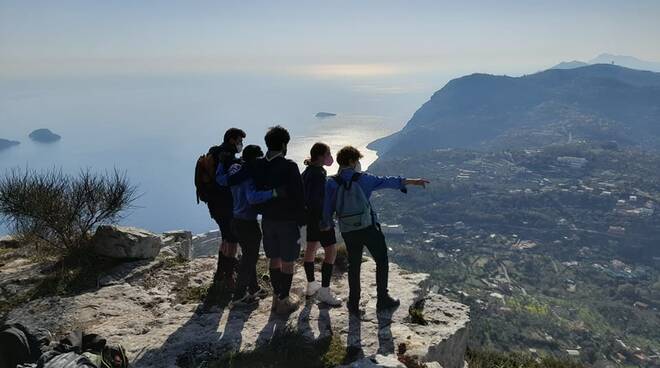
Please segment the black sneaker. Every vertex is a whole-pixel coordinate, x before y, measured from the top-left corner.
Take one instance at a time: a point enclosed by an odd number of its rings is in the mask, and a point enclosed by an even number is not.
[[[397,299],[392,298],[390,295],[386,295],[378,298],[377,305],[377,310],[379,311],[398,307],[400,305],[400,301]]]

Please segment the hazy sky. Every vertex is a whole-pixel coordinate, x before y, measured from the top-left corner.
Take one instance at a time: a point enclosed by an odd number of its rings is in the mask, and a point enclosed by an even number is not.
[[[0,76],[138,73],[162,73],[260,71],[306,74],[321,77],[338,75],[359,77],[397,74],[422,71],[479,71],[513,73],[535,71],[564,60],[590,59],[603,52],[631,55],[648,60],[660,60],[660,1],[577,1],[360,1],[117,1],[109,0],[59,1],[0,0]]]

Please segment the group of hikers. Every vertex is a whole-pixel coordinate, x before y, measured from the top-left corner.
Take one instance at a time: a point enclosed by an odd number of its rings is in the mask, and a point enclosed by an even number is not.
[[[365,313],[360,307],[360,271],[364,246],[368,249],[376,264],[377,310],[384,310],[396,307],[401,303],[388,293],[388,252],[384,237],[369,199],[373,191],[389,188],[405,192],[408,185],[426,186],[428,180],[372,175],[362,171],[360,161],[363,156],[355,147],[347,146],[337,151],[338,173],[328,178],[325,168],[334,164],[331,148],[325,143],[315,143],[311,148],[309,158],[305,160],[306,169],[301,174],[296,163],[286,158],[290,135],[281,125],[269,128],[265,136],[266,153],[257,145],[242,146],[247,133],[237,128],[230,128],[225,132],[222,144],[210,148],[207,154],[200,157],[195,170],[195,181],[198,199],[206,203],[211,216],[218,224],[222,238],[214,282],[225,284],[233,292],[230,304],[232,308],[251,305],[269,294],[259,286],[256,268],[262,239],[265,254],[269,263],[269,278],[273,291],[271,311],[287,316],[299,307],[301,301],[291,291],[296,261],[300,254],[301,227],[306,227],[307,244],[304,254],[304,268],[307,280],[305,294],[331,306],[341,306],[342,300],[329,288],[337,251],[337,242],[335,232],[335,216],[347,249],[349,294],[346,305],[350,314],[360,316]],[[320,244],[324,249],[324,257],[321,269],[321,282],[316,281],[314,262]],[[240,244],[242,256],[239,263],[236,253]],[[263,217],[259,226],[258,215]]]

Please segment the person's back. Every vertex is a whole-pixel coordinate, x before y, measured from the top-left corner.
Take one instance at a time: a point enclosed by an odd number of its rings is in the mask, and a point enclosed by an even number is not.
[[[222,186],[214,183],[209,190],[209,196],[208,207],[213,218],[231,217],[232,212],[233,200],[232,194],[230,188],[227,186]],[[214,156],[218,165],[222,165],[224,170],[228,170],[231,165],[237,162],[235,157],[236,149],[225,143],[219,145],[210,147],[208,153]]]
[[[270,261],[270,277],[274,292],[272,308],[277,314],[287,314],[298,308],[299,304],[298,298],[290,294],[296,260],[300,252],[300,228],[305,222],[304,196],[301,176],[296,164],[285,158],[290,137],[288,131],[279,125],[269,129],[265,137],[265,142],[268,148],[266,157],[257,161],[253,175],[257,191],[275,190],[284,194],[263,204],[260,208],[263,217],[262,224],[264,250]]]
[[[301,175],[303,183],[305,205],[308,213],[308,217],[313,218],[319,221],[321,220],[323,207],[323,203],[327,173],[323,167],[315,165],[308,165]]]
[[[363,248],[366,246],[376,263],[377,310],[381,310],[398,307],[400,302],[389,295],[388,286],[388,251],[385,239],[371,206],[369,199],[373,191],[384,189],[398,189],[406,193],[406,185],[415,185],[424,186],[429,182],[424,179],[407,179],[403,177],[391,176],[377,176],[361,172],[360,160],[363,156],[355,147],[347,146],[338,151],[337,160],[340,166],[338,176],[326,181],[326,186],[323,215],[323,228],[329,228],[332,224],[335,211],[339,217],[340,229],[347,248],[349,267],[349,299],[347,305],[350,313],[359,316],[364,312],[359,308],[359,302],[361,290],[360,283],[360,266],[362,262]],[[347,205],[354,208],[349,211],[345,211]]]
[[[266,292],[259,287],[257,280],[256,266],[259,254],[259,250],[262,234],[257,219],[258,213],[253,205],[267,201],[277,196],[276,190],[258,191],[250,174],[257,158],[264,156],[259,146],[249,145],[244,148],[241,163],[233,164],[226,173],[221,166],[218,170],[216,180],[221,184],[230,186],[234,202],[232,225],[232,231],[238,238],[243,254],[240,263],[237,284],[230,303],[230,307],[246,306],[255,302],[259,295],[263,296]]]
[[[231,229],[231,224],[233,216],[233,197],[229,187],[218,183],[214,180],[213,185],[209,193],[207,205],[211,216],[218,225],[222,239],[219,249],[218,258],[218,265],[216,273],[214,277],[214,282],[224,281],[228,288],[234,288],[234,271],[237,262],[236,257],[238,239]],[[238,162],[235,156],[238,152],[242,151],[242,142],[245,137],[245,132],[237,128],[231,128],[226,131],[221,145],[210,147],[208,154],[213,156],[216,164],[215,172],[221,166],[226,172],[232,164]]]
[[[255,186],[254,181],[251,177],[247,176],[237,182],[232,184],[230,187],[233,199],[233,217],[244,220],[256,220],[258,216],[256,205],[263,201],[255,198]],[[240,175],[245,171],[251,171],[250,166],[254,166],[254,162],[250,163],[244,163],[246,162],[233,164],[229,169],[228,176],[233,176]]]
[[[300,225],[304,224],[304,215],[305,207],[302,180],[298,167],[294,162],[279,155],[268,152],[265,157],[258,160],[255,165],[254,176],[257,189],[259,191],[277,189],[287,194],[281,198],[276,198],[260,206],[260,211],[264,219],[278,221],[294,221]]]

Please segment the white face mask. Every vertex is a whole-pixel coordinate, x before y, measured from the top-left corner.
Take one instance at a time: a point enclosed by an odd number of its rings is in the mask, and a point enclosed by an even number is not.
[[[358,161],[355,166],[354,170],[357,172],[362,172],[362,169],[360,161]]]
[[[239,143],[236,145],[236,149],[239,154],[242,151],[243,147],[243,143],[241,143],[243,142]]]

